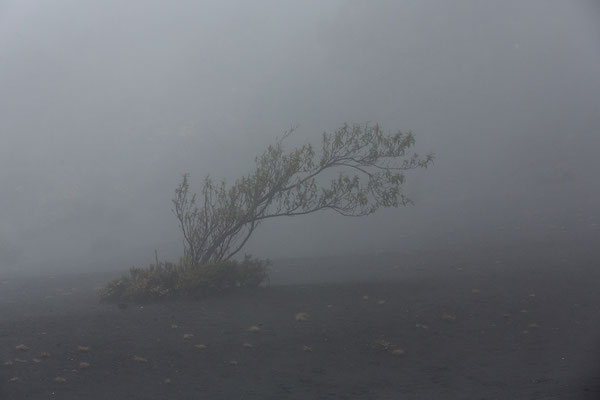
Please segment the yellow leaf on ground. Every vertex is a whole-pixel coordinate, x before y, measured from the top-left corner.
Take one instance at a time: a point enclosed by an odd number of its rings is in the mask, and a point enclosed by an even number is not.
[[[134,361],[141,362],[147,362],[147,359],[143,357],[138,356],[134,356]]]
[[[15,346],[15,349],[21,351],[25,351],[29,350],[29,346],[28,348],[27,346],[23,344],[18,344],[20,345]]]
[[[89,346],[85,346],[79,345],[78,347],[78,351],[81,352],[87,352],[91,349],[90,348]]]
[[[190,333],[187,333],[183,335],[183,339],[186,340],[190,339],[194,337],[194,335]]]
[[[398,356],[405,354],[405,352],[404,350],[400,348],[397,348],[391,351],[392,356],[393,355]]]
[[[58,383],[62,383],[66,382],[66,379],[62,377],[58,376],[54,378],[54,381]]]
[[[260,331],[260,328],[258,326],[252,325],[254,326],[250,326],[247,330],[250,332],[255,333]]]
[[[206,345],[204,344],[196,344],[193,346],[199,349],[205,349],[206,347]]]

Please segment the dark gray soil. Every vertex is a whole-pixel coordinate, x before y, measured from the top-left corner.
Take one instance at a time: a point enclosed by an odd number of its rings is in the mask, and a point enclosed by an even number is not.
[[[22,278],[4,275],[0,288],[0,398],[5,399],[422,399],[600,399],[600,250],[589,243],[552,243],[506,247],[466,248],[445,251],[311,259],[282,260],[274,263],[269,287],[253,291],[242,291],[194,302],[182,301],[165,304],[128,304],[126,308],[99,303],[93,291],[115,274],[87,273]],[[297,313],[305,313],[306,320],[297,320]],[[260,328],[256,333],[247,330],[253,326]]]

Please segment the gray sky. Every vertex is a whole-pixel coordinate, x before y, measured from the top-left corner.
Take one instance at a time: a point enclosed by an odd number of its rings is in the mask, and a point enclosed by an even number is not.
[[[437,153],[434,168],[408,176],[407,193],[417,202],[414,207],[382,211],[364,219],[345,219],[332,213],[265,223],[249,243],[248,251],[259,257],[273,257],[428,248],[477,242],[511,243],[598,234],[598,182],[600,138],[600,6],[594,1],[337,1],[25,1],[0,1],[0,216],[0,264],[32,265],[89,264],[117,268],[151,261],[155,247],[166,258],[175,258],[182,249],[170,201],[181,174],[190,171],[196,190],[205,175],[232,180],[251,169],[254,157],[291,125],[300,125],[289,146],[318,141],[322,130],[332,130],[346,122],[378,122],[390,130],[412,130],[417,136],[417,151]]]

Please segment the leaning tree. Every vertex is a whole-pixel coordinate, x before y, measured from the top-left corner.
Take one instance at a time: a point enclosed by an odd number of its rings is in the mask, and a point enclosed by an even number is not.
[[[274,217],[303,215],[329,209],[345,216],[363,216],[371,214],[381,207],[398,207],[410,204],[411,200],[402,193],[401,188],[405,180],[405,171],[429,166],[433,161],[433,153],[422,157],[410,151],[416,142],[412,132],[387,133],[378,125],[345,125],[332,133],[323,133],[320,152],[316,153],[312,145],[307,144],[286,152],[282,143],[294,130],[288,131],[255,160],[256,166],[253,172],[238,179],[229,187],[224,181],[216,182],[206,176],[200,195],[190,193],[189,174],[185,174],[175,191],[173,212],[177,217],[184,241],[184,257],[192,266],[228,260],[239,252],[261,222]],[[328,172],[337,172],[333,180]]]

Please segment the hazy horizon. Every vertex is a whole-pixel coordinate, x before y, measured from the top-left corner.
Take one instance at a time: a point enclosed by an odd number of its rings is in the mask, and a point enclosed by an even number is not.
[[[281,218],[261,225],[245,250],[260,258],[272,258],[419,249],[488,243],[513,244],[522,241],[574,240],[599,234],[598,182],[600,138],[600,6],[593,1],[507,1],[494,3],[429,1],[327,1],[281,2],[208,1],[46,2],[16,1],[0,2],[0,173],[2,220],[0,227],[0,268],[60,267],[64,265],[116,269],[152,262],[155,248],[163,259],[176,259],[183,250],[170,200],[183,173],[191,173],[192,188],[198,191],[205,175],[230,181],[252,171],[254,158],[293,124],[298,126],[287,147],[310,142],[318,146],[321,133],[348,123],[377,122],[389,131],[413,131],[416,136],[416,152],[437,154],[433,168],[407,175],[406,194],[416,202],[412,207],[384,210],[362,219],[344,218],[331,212],[290,219]]]

